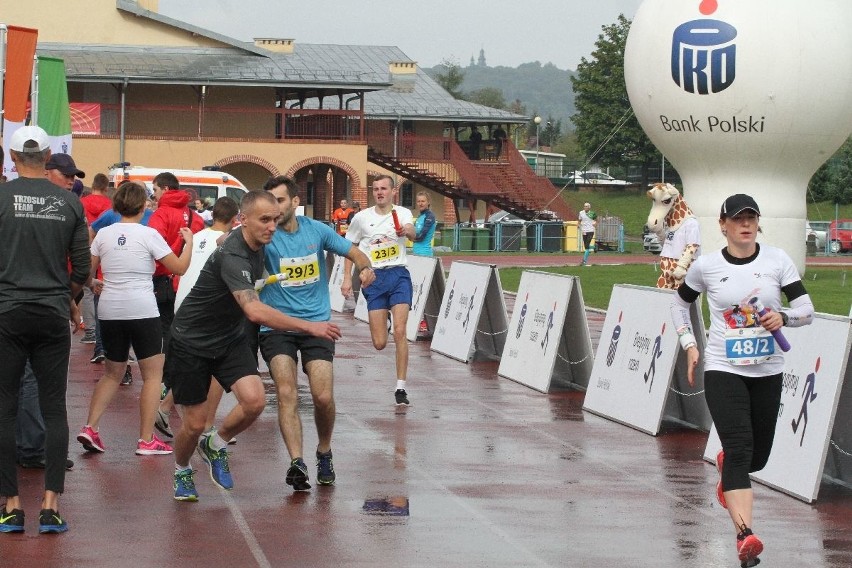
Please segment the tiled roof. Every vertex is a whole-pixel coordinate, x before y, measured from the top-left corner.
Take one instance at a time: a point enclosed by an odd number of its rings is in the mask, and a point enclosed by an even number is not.
[[[73,82],[121,82],[159,84],[226,85],[252,87],[276,87],[299,90],[313,97],[318,89],[335,90],[346,93],[365,91],[365,110],[368,117],[411,120],[427,120],[523,123],[528,117],[455,99],[418,67],[413,74],[390,74],[389,62],[411,62],[410,58],[395,46],[328,45],[295,43],[292,53],[278,53],[143,9],[134,0],[117,0],[115,8],[221,42],[225,47],[183,47],[39,43],[37,51],[41,55],[59,58],[65,61],[67,78]],[[305,108],[318,108],[318,99],[310,98],[305,101]]]

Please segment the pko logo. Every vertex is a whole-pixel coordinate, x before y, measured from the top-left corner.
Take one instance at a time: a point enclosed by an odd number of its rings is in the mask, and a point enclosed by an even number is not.
[[[718,20],[705,19],[686,22],[675,29],[672,42],[671,71],[674,82],[688,93],[704,95],[723,91],[734,82],[736,70],[736,45],[733,41],[737,35],[737,30],[730,24]]]

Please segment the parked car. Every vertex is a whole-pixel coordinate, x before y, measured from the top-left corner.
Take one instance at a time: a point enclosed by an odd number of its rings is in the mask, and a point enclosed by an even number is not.
[[[662,245],[657,234],[650,231],[647,225],[643,225],[643,246],[644,250],[659,255],[662,249]]]
[[[574,172],[568,179],[569,183],[572,183],[582,185],[600,185],[623,186],[629,185],[628,181],[616,179],[606,173],[598,172]]]
[[[824,251],[826,246],[827,238],[827,233],[829,228],[830,222],[826,221],[814,221],[808,220],[807,223],[815,235],[816,239],[816,246],[818,251]]]
[[[829,241],[829,250],[833,253],[852,251],[852,219],[839,219],[831,222],[829,226],[829,231],[827,237]]]

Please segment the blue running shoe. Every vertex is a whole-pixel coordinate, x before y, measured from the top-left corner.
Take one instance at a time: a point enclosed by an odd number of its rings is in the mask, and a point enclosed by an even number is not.
[[[229,467],[228,454],[225,448],[217,451],[212,449],[209,444],[211,435],[202,435],[197,446],[196,451],[201,458],[209,467],[210,476],[214,483],[223,489],[228,490],[233,489],[233,481],[231,476]]]
[[[287,484],[292,486],[294,491],[306,491],[312,488],[308,480],[308,476],[307,467],[302,458],[296,458],[291,461],[290,466],[286,473],[285,480]]]
[[[317,466],[317,481],[319,485],[328,486],[334,485],[336,477],[333,465],[332,452],[330,449],[327,453],[316,452]]]
[[[14,509],[9,511],[4,507],[0,513],[0,532],[5,533],[24,532],[24,520],[25,518],[24,511],[20,509]]]
[[[39,517],[39,533],[60,533],[68,531],[68,525],[59,515],[58,511],[51,509],[41,509]]]
[[[194,482],[193,475],[194,471],[191,469],[184,469],[186,470],[175,471],[174,478],[174,500],[194,502],[198,501],[198,494]]]

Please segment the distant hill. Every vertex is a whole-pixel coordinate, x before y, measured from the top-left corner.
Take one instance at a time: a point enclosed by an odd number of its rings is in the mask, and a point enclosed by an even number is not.
[[[539,61],[522,64],[516,68],[500,66],[494,67],[475,65],[460,67],[465,76],[461,88],[465,93],[489,87],[501,90],[508,105],[518,98],[526,109],[526,114],[531,116],[537,113],[545,120],[550,116],[562,122],[562,133],[573,130],[573,126],[570,121],[570,116],[576,112],[572,84],[570,78],[576,72],[559,69],[551,63],[543,65]],[[437,66],[423,69],[433,78],[444,68]]]

